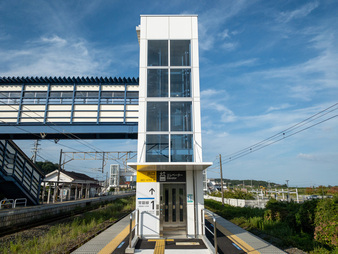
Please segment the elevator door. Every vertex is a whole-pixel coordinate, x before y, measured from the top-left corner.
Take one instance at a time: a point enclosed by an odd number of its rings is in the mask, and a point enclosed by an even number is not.
[[[186,185],[184,184],[163,184],[161,190],[161,228],[162,234],[170,233],[174,230],[176,232],[181,232],[182,234],[186,234]]]

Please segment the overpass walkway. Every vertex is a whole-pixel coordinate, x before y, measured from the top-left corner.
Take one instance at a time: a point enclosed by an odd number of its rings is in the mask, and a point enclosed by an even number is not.
[[[75,137],[85,139],[136,139],[138,131],[138,106],[139,92],[138,79],[133,78],[71,77],[35,77],[12,78],[0,77],[0,139],[71,139]]]

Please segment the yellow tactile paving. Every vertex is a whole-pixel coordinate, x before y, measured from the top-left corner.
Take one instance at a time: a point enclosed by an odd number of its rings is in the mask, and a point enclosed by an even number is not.
[[[129,227],[130,227],[129,225],[123,230],[110,242],[98,253],[101,254],[111,254],[119,245],[126,237],[129,233]],[[135,222],[135,221],[134,220],[132,225],[134,228]]]
[[[165,239],[159,239],[161,240],[157,240],[156,243],[154,251],[154,254],[164,254],[165,246]]]

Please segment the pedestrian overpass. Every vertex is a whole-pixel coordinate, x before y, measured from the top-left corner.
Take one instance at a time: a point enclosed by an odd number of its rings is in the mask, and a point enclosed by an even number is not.
[[[10,78],[0,77],[0,139],[71,139],[75,137],[83,139],[136,139],[138,131],[138,79],[132,78],[64,77],[35,77],[14,77]]]
[[[26,197],[29,204],[39,204],[39,195],[43,175],[34,164],[11,139],[136,139],[138,132],[138,79],[133,78],[63,77],[25,77],[0,77],[0,190],[8,199],[15,199],[21,197]]]

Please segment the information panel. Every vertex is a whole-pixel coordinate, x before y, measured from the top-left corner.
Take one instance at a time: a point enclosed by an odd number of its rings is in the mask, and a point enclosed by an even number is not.
[[[157,182],[186,182],[186,171],[157,171]]]
[[[152,182],[156,182],[156,171],[137,171],[137,182],[139,183]]]

